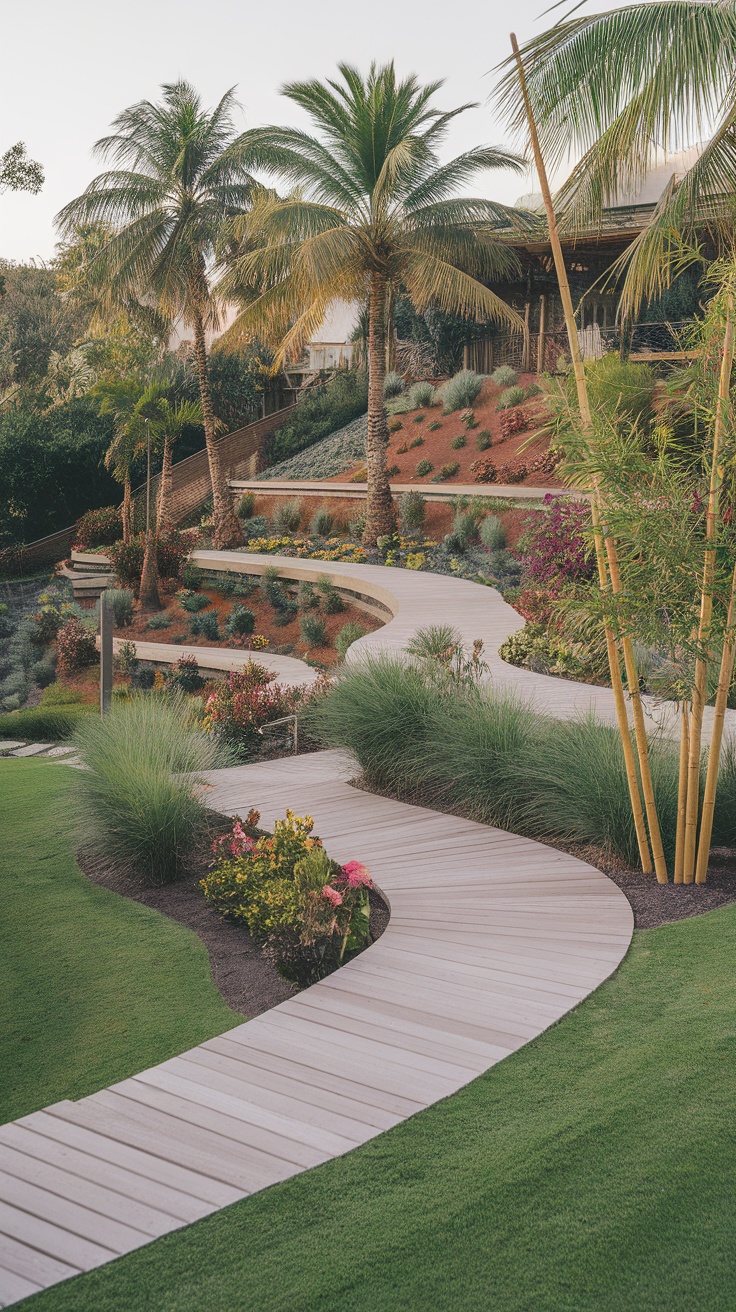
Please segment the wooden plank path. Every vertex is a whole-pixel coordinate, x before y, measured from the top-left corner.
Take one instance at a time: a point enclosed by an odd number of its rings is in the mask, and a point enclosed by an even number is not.
[[[634,922],[625,896],[599,871],[565,854],[510,833],[359,791],[348,783],[355,764],[338,751],[214,771],[207,777],[209,806],[230,813],[256,806],[269,826],[289,808],[312,815],[331,856],[366,863],[391,905],[391,922],[379,941],[341,971],[245,1024],[76,1103],[67,1099],[0,1128],[0,1305],[7,1306],[31,1293],[112,1260],[252,1193],[342,1154],[452,1093],[542,1032],[595,989],[617,966],[627,951]],[[402,571],[286,561],[284,567],[327,573],[342,583],[351,575],[364,594],[389,601],[395,619],[355,647],[401,647],[420,623],[455,622],[467,638],[484,637],[490,655],[505,635],[523,622],[493,591],[460,581]],[[198,562],[223,565],[231,554],[240,569],[254,566],[240,553],[199,553]]]

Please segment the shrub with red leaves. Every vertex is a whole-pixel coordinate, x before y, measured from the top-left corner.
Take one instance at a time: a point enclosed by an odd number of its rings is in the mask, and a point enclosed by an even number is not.
[[[584,533],[590,522],[590,503],[555,497],[549,494],[545,498],[545,510],[535,517],[535,527],[531,536],[528,553],[524,559],[526,578],[541,583],[556,579],[563,581],[590,578],[594,570],[594,560],[585,543]]]
[[[258,730],[268,723],[294,713],[306,698],[303,688],[288,688],[274,682],[276,676],[252,659],[241,671],[233,672],[210,693],[205,705],[206,724],[246,753],[252,753],[261,741]]]
[[[96,663],[98,659],[94,632],[87,628],[78,617],[72,616],[63,624],[56,637],[58,671],[63,675],[73,675],[83,668]]]
[[[485,458],[473,462],[470,467],[470,471],[474,477],[474,481],[478,483],[493,483],[497,481],[497,471],[495,463],[491,458]]]
[[[127,544],[122,541],[115,542],[107,553],[118,580],[123,586],[130,587],[137,591],[139,587],[145,551],[145,535],[141,533],[132,538]],[[158,568],[160,577],[167,580],[178,579],[193,547],[191,539],[175,530],[156,538]]]
[[[498,466],[497,471],[497,481],[502,484],[513,484],[522,482],[527,475],[528,469],[526,462],[516,462],[514,463],[506,463]]]
[[[501,438],[505,439],[527,430],[529,421],[528,417],[520,407],[507,410],[501,413],[500,424],[500,430]]]
[[[87,511],[77,523],[76,538],[72,545],[75,550],[88,550],[98,547],[111,545],[121,538],[122,530],[122,515],[119,507],[112,506]]]

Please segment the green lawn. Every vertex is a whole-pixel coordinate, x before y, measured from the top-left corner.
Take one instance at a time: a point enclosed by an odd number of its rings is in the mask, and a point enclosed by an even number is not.
[[[718,1312],[736,1307],[736,1069],[736,906],[637,936],[618,974],[557,1027],[451,1098],[351,1154],[245,1201],[88,1275],[38,1295],[24,1305],[34,1312],[392,1312]]]
[[[243,1020],[226,1006],[211,979],[206,950],[194,934],[153,911],[89,883],[75,865],[63,798],[76,781],[73,769],[41,760],[0,760],[1,907],[0,924],[0,1123],[63,1098],[77,1098],[176,1053]]]

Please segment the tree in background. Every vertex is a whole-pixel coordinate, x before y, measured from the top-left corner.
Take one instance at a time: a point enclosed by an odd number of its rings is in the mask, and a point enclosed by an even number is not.
[[[441,82],[422,87],[413,75],[399,83],[392,64],[371,67],[367,79],[349,65],[340,65],[341,81],[292,83],[282,90],[312,119],[317,135],[290,128],[266,127],[247,132],[238,140],[238,151],[249,167],[277,176],[290,188],[304,189],[282,200],[263,192],[254,199],[250,221],[263,243],[233,260],[221,283],[221,293],[251,301],[224,339],[232,339],[246,328],[280,341],[280,358],[302,347],[322,321],[330,304],[337,298],[367,300],[369,317],[369,361],[366,543],[370,545],[396,526],[385,461],[388,434],[383,392],[386,359],[387,305],[402,284],[419,312],[432,304],[447,312],[523,327],[517,315],[480,281],[511,273],[516,257],[492,236],[493,226],[507,225],[513,212],[488,200],[459,197],[457,191],[482,170],[501,167],[522,170],[519,158],[496,147],[478,147],[441,166],[436,151],[453,119],[468,106],[444,112],[430,105]],[[252,300],[254,287],[265,289]]]
[[[118,483],[122,484],[124,489],[122,513],[123,541],[129,543],[132,533],[132,509],[131,486],[133,468],[141,448],[141,425],[135,421],[136,407],[144,389],[140,381],[133,377],[98,385],[96,392],[100,414],[111,416],[113,423],[113,438],[105,457],[105,465]]]
[[[198,401],[177,399],[174,390],[171,385],[161,381],[153,381],[141,395],[136,403],[134,415],[149,423],[154,449],[162,461],[155,516],[157,535],[172,529],[172,493],[173,487],[172,468],[174,447],[187,428],[201,425],[203,420],[202,407]]]
[[[572,154],[580,159],[554,200],[562,223],[570,230],[598,224],[604,206],[615,203],[618,192],[636,189],[662,154],[697,142],[710,130],[710,137],[697,159],[679,180],[673,176],[644,229],[613,268],[618,273],[626,272],[622,302],[623,315],[633,319],[643,301],[659,297],[683,269],[703,262],[698,241],[705,225],[716,242],[730,248],[734,237],[736,177],[736,8],[718,0],[649,0],[602,13],[570,17],[527,43],[521,51],[531,103],[545,159],[550,170]],[[516,67],[512,65],[498,86],[498,106],[519,130],[526,122]]]
[[[95,276],[112,289],[116,301],[128,294],[141,304],[151,304],[166,321],[180,320],[193,329],[197,369],[214,504],[214,543],[221,548],[242,543],[242,531],[229,494],[226,473],[216,444],[214,415],[207,366],[206,331],[218,327],[220,300],[212,285],[212,270],[221,228],[228,217],[249,207],[252,184],[239,149],[233,147],[235,136],[232,120],[233,92],[229,91],[212,111],[205,109],[195,89],[184,81],[163,85],[161,102],[141,101],[121,113],[113,123],[114,133],[96,143],[96,153],[113,166],[93,180],[82,195],[62,209],[57,222],[66,236],[85,224],[103,223],[114,231],[93,262]]]
[[[39,194],[45,180],[43,168],[41,164],[28,158],[24,142],[17,142],[0,157],[0,194],[6,191],[27,191],[33,194]]]

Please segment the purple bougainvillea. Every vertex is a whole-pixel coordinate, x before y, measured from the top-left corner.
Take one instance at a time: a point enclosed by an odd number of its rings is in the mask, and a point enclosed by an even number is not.
[[[536,582],[565,581],[592,577],[595,563],[583,537],[590,524],[590,508],[588,503],[560,498],[549,494],[544,498],[545,510],[535,517],[535,525],[524,564],[527,578]]]

